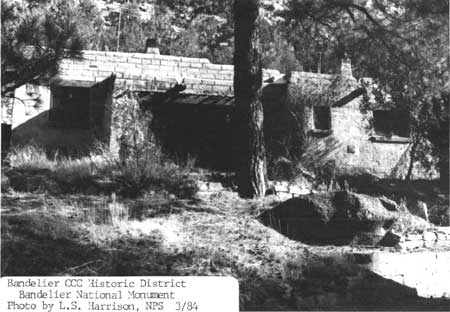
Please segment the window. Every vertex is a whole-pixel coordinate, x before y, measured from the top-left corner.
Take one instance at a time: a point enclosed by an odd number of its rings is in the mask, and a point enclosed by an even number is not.
[[[87,88],[54,86],[52,89],[53,97],[52,102],[52,106],[49,117],[50,122],[54,123],[57,127],[66,128],[79,128],[88,129],[90,126],[90,90]]]
[[[373,123],[374,129],[376,134],[386,137],[398,136],[401,137],[409,137],[410,131],[409,121],[408,114],[405,112],[390,110],[374,110],[373,113]]]
[[[49,125],[62,128],[67,128],[90,129],[96,128],[97,130],[105,128],[104,117],[107,112],[106,107],[111,107],[113,90],[116,76],[112,75],[101,82],[89,81],[85,81],[54,79],[51,85],[51,106],[49,114]]]
[[[330,107],[314,107],[313,113],[314,123],[314,129],[317,130],[331,130],[331,118]]]

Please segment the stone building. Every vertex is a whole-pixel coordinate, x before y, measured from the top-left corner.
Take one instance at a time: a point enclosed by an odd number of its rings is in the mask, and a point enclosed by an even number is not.
[[[106,142],[114,152],[118,150],[121,134],[120,125],[115,125],[116,117],[127,102],[119,100],[125,89],[136,94],[141,105],[150,109],[154,116],[153,129],[162,139],[163,145],[175,155],[189,154],[201,160],[208,159],[216,167],[228,167],[231,156],[231,130],[230,117],[234,106],[233,89],[233,65],[211,64],[208,59],[160,55],[158,49],[150,48],[148,53],[135,53],[84,51],[82,60],[64,59],[60,65],[61,73],[46,87],[39,87],[42,99],[39,105],[23,104],[24,110],[15,102],[12,120],[12,144],[22,144],[31,140],[49,148],[60,148],[68,151],[89,149],[96,141]],[[343,60],[340,74],[333,75],[302,72],[295,72],[285,75],[275,70],[263,70],[263,100],[265,111],[266,127],[273,128],[296,125],[289,121],[290,110],[286,95],[295,94],[296,89],[315,93],[318,100],[308,107],[300,101],[295,105],[305,105],[307,116],[303,121],[308,131],[303,157],[304,163],[317,166],[333,161],[340,170],[351,173],[356,171],[372,173],[382,177],[399,177],[404,176],[408,163],[410,145],[407,119],[399,122],[393,111],[385,107],[363,106],[363,98],[370,80],[363,78],[359,80],[353,78],[350,61]],[[21,99],[20,88],[15,95]],[[79,119],[75,122],[63,116]],[[22,88],[37,88],[26,86]]]

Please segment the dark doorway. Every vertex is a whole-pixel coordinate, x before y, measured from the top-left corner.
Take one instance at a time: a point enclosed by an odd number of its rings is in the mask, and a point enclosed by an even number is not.
[[[213,95],[180,94],[172,96],[159,93],[152,96],[146,101],[145,106],[151,109],[153,115],[152,130],[163,149],[175,159],[182,162],[189,158],[194,158],[198,166],[222,170],[231,170],[231,115],[234,101],[233,97]]]

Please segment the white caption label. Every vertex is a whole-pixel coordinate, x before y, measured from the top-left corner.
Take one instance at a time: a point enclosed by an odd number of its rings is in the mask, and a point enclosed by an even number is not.
[[[158,277],[147,277],[1,277],[0,282],[0,311],[43,311],[47,312],[94,311],[157,311],[184,312],[191,311],[196,312],[225,311],[230,312],[239,311],[239,292],[237,280],[231,277]]]

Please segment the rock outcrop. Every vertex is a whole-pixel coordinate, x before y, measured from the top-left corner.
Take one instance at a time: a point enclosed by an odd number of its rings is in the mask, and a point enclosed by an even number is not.
[[[374,245],[378,244],[399,218],[401,214],[395,202],[365,195],[345,191],[341,192],[333,192],[305,195],[291,199],[262,214],[260,218],[264,224],[269,225],[290,238],[309,243],[342,245],[349,244]]]

